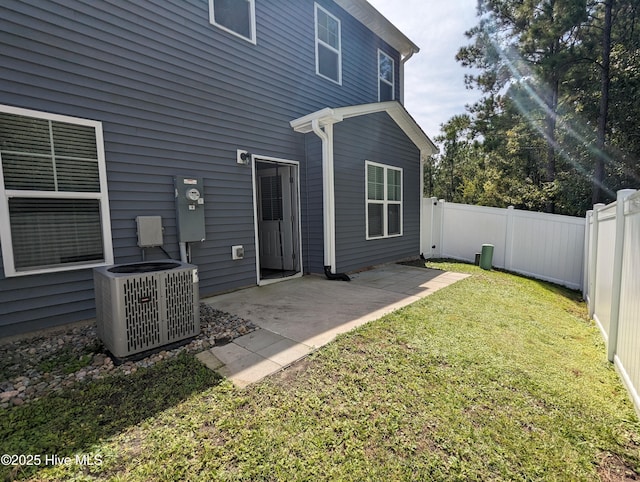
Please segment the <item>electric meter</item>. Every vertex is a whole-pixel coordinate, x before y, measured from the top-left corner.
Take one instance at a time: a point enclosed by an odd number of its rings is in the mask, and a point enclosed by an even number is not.
[[[192,189],[187,190],[186,195],[189,200],[194,202],[199,200],[201,195],[200,194],[199,190],[195,188],[190,188]]]
[[[196,177],[188,177],[176,176],[174,180],[178,236],[179,242],[197,242],[204,241],[205,237],[205,222],[204,209],[205,205],[203,179]]]

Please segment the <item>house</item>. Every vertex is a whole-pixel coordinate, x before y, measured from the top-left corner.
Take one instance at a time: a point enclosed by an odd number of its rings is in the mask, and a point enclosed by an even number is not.
[[[92,267],[170,257],[186,259],[198,266],[201,297],[308,273],[341,273],[420,254],[421,161],[436,149],[402,105],[404,64],[419,48],[364,0],[104,0],[5,0],[0,8],[0,235],[2,272],[0,276],[0,337],[95,317]],[[201,216],[202,226],[187,236],[178,229],[175,182],[186,188],[193,210]],[[162,247],[139,247],[137,218],[161,220]]]

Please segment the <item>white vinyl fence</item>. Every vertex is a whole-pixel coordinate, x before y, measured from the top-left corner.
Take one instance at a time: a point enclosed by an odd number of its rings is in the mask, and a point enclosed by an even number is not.
[[[438,257],[474,261],[476,253],[480,253],[483,244],[494,244],[493,266],[577,289],[583,289],[585,228],[585,218],[529,212],[510,208],[506,209],[475,206],[447,202],[433,198],[423,199],[423,215],[422,252],[426,258]]]
[[[640,193],[633,190],[618,191],[617,201],[608,205],[597,205],[587,213],[587,219],[522,211],[511,208],[501,209],[450,203],[432,198],[423,200],[422,253],[428,258],[440,257],[474,261],[483,244],[494,244],[493,266],[582,290],[589,307],[589,314],[595,321],[606,343],[608,359],[616,365],[640,415]]]
[[[590,314],[597,324],[607,345],[608,358],[615,364],[634,402],[636,409],[640,414],[640,397],[638,391],[640,387],[640,193],[633,190],[623,190],[618,192],[617,201],[607,206],[599,205],[594,206],[594,210],[587,213],[586,234],[584,296],[588,303]]]

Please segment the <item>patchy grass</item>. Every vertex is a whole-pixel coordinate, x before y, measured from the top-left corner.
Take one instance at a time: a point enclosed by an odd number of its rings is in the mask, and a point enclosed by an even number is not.
[[[40,361],[36,367],[37,370],[46,373],[53,372],[59,370],[65,374],[70,374],[90,364],[93,357],[93,353],[87,353],[79,355],[70,347],[65,347],[53,356],[44,360]]]
[[[550,284],[495,271],[485,272],[471,265],[438,263],[430,266],[471,273],[471,277],[343,336],[290,369],[242,391],[226,381],[220,383],[189,356],[137,374],[132,380],[119,378],[82,386],[60,395],[8,411],[0,420],[0,435],[5,453],[99,454],[102,464],[91,466],[75,464],[5,471],[4,475],[45,480],[282,480],[618,480],[640,477],[640,427],[622,384],[606,358],[598,331],[589,320],[577,293]]]
[[[0,421],[1,454],[41,455],[40,466],[46,465],[45,456],[57,456],[59,461],[68,456],[75,461],[75,455],[96,454],[105,454],[102,442],[143,421],[151,418],[197,393],[220,382],[221,377],[207,369],[191,356],[181,355],[176,358],[129,376],[117,375],[103,380],[80,383],[71,389],[59,392],[10,410],[3,411]],[[31,475],[38,470],[38,462],[32,457],[31,466],[15,467],[0,466],[0,476],[11,479]],[[72,358],[69,363],[74,366],[77,361]]]
[[[14,350],[10,351],[6,346],[1,347],[0,358],[0,380],[7,380],[16,376],[23,375],[27,370],[34,369],[41,373],[49,373],[54,376],[59,375],[67,375],[75,372],[89,365],[96,353],[104,353],[104,348],[101,342],[97,340],[86,345],[64,345],[57,347],[52,351],[47,350],[33,354],[27,352],[21,343],[13,344]],[[29,341],[24,341],[28,348]],[[38,350],[34,345],[33,349]]]

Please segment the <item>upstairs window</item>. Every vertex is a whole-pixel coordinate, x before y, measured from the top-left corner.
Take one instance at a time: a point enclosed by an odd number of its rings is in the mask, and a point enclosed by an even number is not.
[[[402,169],[366,161],[366,224],[366,239],[384,238],[402,235]]]
[[[242,38],[254,44],[256,43],[255,10],[255,0],[209,0],[210,14],[210,22],[224,30]]]
[[[102,127],[98,122],[19,109],[0,105],[0,235],[5,275],[14,276],[93,267],[113,263]]]
[[[395,73],[394,60],[388,55],[380,50],[378,50],[378,74],[379,94],[378,98],[380,102],[389,101],[394,100],[395,87],[394,83],[395,77]]]
[[[341,61],[341,26],[339,20],[317,4],[315,4],[315,24],[316,46],[316,73],[321,76],[340,85],[342,80]]]

